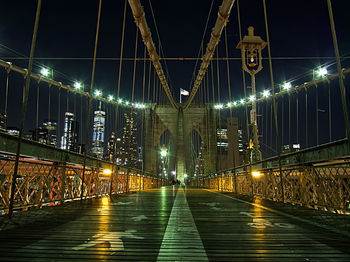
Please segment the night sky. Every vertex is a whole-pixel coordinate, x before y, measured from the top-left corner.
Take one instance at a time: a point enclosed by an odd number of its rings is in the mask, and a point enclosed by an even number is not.
[[[273,58],[291,58],[300,57],[304,59],[282,59],[273,61],[274,73],[276,85],[287,80],[293,80],[293,86],[311,80],[312,70],[321,65],[329,65],[329,71],[335,73],[334,59],[324,58],[334,56],[327,6],[326,0],[288,1],[277,1],[267,0],[272,54]],[[87,88],[90,84],[93,52],[97,17],[98,1],[43,0],[35,56],[34,72],[38,72],[41,64],[54,69],[54,79],[72,85],[74,81],[82,81]],[[145,7],[146,19],[152,33],[153,40],[158,47],[159,42],[150,6],[151,2],[162,47],[161,57],[174,58],[181,57],[194,58],[198,56],[206,22],[209,15],[208,28],[204,37],[204,46],[208,42],[211,29],[216,21],[218,9],[221,1],[202,0],[198,1],[179,0],[175,1],[152,1],[145,0],[140,2]],[[103,0],[101,22],[95,83],[95,88],[102,89],[104,96],[111,93],[116,96],[121,40],[124,1]],[[22,1],[12,0],[2,2],[0,13],[0,59],[11,61],[16,65],[26,67],[28,61],[8,49],[9,48],[25,56],[29,54],[37,1],[31,0]],[[190,91],[192,75],[195,69],[195,61],[166,61],[169,83],[175,100],[178,100],[180,87]],[[251,25],[255,27],[255,34],[266,40],[262,0],[240,0],[240,9],[243,35],[247,34],[247,27]],[[350,56],[350,41],[348,13],[350,5],[349,0],[335,0],[333,6],[341,56]],[[240,58],[240,51],[236,49],[239,38],[237,15],[237,6],[235,2],[227,25],[229,57]],[[133,20],[131,9],[127,5],[127,12],[124,57],[133,58],[135,49],[135,40],[136,26]],[[243,96],[241,63],[238,59],[230,62],[231,93],[234,100]],[[9,99],[13,108],[9,114],[9,123],[17,126],[20,98],[18,91],[21,86],[19,78],[9,80],[12,85]],[[131,100],[133,61],[123,62],[121,96]],[[220,74],[220,101],[228,101],[227,76],[226,61],[219,62]],[[270,86],[268,62],[264,59],[264,70],[257,75],[257,88],[258,92]],[[135,100],[142,100],[143,61],[138,61],[137,66]],[[4,86],[6,73],[0,69],[0,96],[4,98]],[[219,45],[219,57],[226,57],[223,37]],[[139,34],[138,57],[143,57],[144,47]],[[28,129],[33,123],[33,114],[28,111]],[[342,59],[342,67],[349,67],[349,59]],[[46,98],[44,89],[41,106],[45,108]],[[30,98],[29,105],[33,106],[34,98]],[[262,55],[267,58],[267,48]],[[53,90],[52,95],[57,95],[57,91]],[[161,62],[165,71],[165,63]],[[307,57],[320,57],[310,59]]]

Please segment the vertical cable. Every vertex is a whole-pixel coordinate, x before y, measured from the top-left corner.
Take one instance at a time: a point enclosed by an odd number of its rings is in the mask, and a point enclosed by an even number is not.
[[[318,89],[316,86],[316,106],[315,104],[316,110],[316,144],[318,147],[319,143],[319,104],[318,93]]]
[[[102,4],[102,0],[99,0],[99,4],[97,22],[96,33],[95,38],[94,53],[92,69],[91,80],[89,94],[88,112],[86,124],[86,135],[85,144],[86,148],[84,152],[83,170],[81,186],[81,200],[83,199],[84,193],[84,183],[86,166],[86,162],[88,147],[88,142],[91,117],[92,109],[92,99],[94,83],[95,74],[96,60],[97,52],[98,40],[100,25],[100,21]]]
[[[32,38],[30,53],[28,65],[28,69],[25,76],[25,85],[23,89],[23,98],[21,112],[21,116],[19,130],[19,134],[17,140],[16,156],[15,161],[14,172],[12,177],[9,208],[9,218],[11,218],[13,213],[13,209],[15,192],[17,177],[21,145],[25,119],[26,115],[27,106],[30,83],[32,70],[33,60],[35,48],[40,15],[41,7],[42,0],[38,0],[36,12],[34,28]]]
[[[219,152],[220,155],[219,160],[219,165],[221,170],[222,168],[222,133],[221,116],[221,110],[218,110],[219,116],[219,128],[220,132],[219,143],[220,141]],[[222,102],[221,101],[220,96],[220,74],[219,63],[219,59],[217,59],[216,67],[217,79],[217,91],[218,103]],[[216,50],[216,57],[219,58],[219,48],[217,45]]]
[[[60,104],[61,100],[61,87],[59,87],[58,96],[58,108],[57,125],[57,145],[60,149],[61,148],[60,139],[61,139],[60,134],[60,130],[61,126],[60,121],[61,123],[60,119],[61,103]]]
[[[288,140],[288,144],[291,145],[291,103],[290,98],[291,100],[290,94],[288,94],[288,138],[289,136]]]
[[[7,69],[6,83],[6,87],[5,102],[5,107],[4,112],[7,120],[7,115],[8,99],[8,94],[9,84],[9,80],[10,66],[8,70]]]
[[[245,103],[245,117],[246,127],[247,141],[249,144],[250,138],[249,126],[248,117],[248,107],[247,103]],[[240,41],[242,41],[242,33],[241,24],[240,11],[239,0],[237,0],[237,13],[238,21],[239,33]],[[244,97],[245,101],[247,101],[247,92],[245,74],[243,68],[242,69],[242,76],[244,91]]]
[[[300,143],[299,140],[299,97],[297,92],[296,103],[296,143]]]
[[[81,125],[82,127],[83,120],[83,97],[84,96],[80,95],[80,121]],[[83,129],[81,126],[80,131],[80,143],[83,144],[83,133],[82,131]],[[81,151],[80,153],[82,153]]]
[[[149,61],[148,77],[147,97],[147,102],[150,103],[150,93],[151,85],[152,69],[152,64],[150,60]]]
[[[226,59],[227,74],[228,90],[228,94],[229,100],[231,103],[231,92],[230,75],[230,70],[228,56],[229,56],[228,51],[227,31],[226,27],[224,27],[225,37],[225,43]],[[232,117],[232,110],[230,106],[230,117]]]
[[[48,91],[48,122],[52,121],[51,120],[51,84],[49,84]]]
[[[269,60],[270,77],[272,90],[273,105],[274,111],[275,126],[276,138],[276,144],[279,162],[280,181],[281,185],[281,190],[282,202],[284,202],[284,192],[283,177],[281,163],[281,148],[279,139],[278,124],[277,114],[276,105],[276,99],[274,87],[274,81],[272,65],[272,58],[271,53],[270,42],[268,24],[267,13],[266,6],[266,2],[267,1],[263,0],[263,4],[265,23],[266,34],[267,40],[267,44]]]
[[[328,109],[329,125],[329,142],[333,141],[332,140],[332,120],[331,99],[331,88],[329,83],[328,90]]]
[[[329,16],[330,18],[330,23],[331,27],[332,35],[334,50],[336,56],[336,60],[338,75],[339,85],[341,93],[342,103],[343,112],[344,116],[344,120],[346,129],[346,136],[348,140],[349,143],[350,141],[350,128],[348,110],[346,98],[346,90],[344,82],[341,64],[339,51],[334,20],[332,6],[331,0],[327,0]]]
[[[38,141],[38,136],[39,120],[39,112],[40,96],[40,85],[38,81],[37,86],[36,103],[36,118],[35,135],[35,141]]]
[[[306,144],[306,148],[308,148],[308,91],[309,90],[305,89],[305,115],[306,113],[305,120],[305,136]]]

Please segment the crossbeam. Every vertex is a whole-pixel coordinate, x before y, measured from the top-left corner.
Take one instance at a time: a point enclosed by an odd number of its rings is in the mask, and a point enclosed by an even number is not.
[[[144,12],[139,0],[128,0],[130,6],[135,20],[135,23],[139,29],[144,43],[147,48],[148,53],[151,60],[159,78],[163,88],[172,106],[177,109],[178,107],[172,96],[170,89],[163,71],[159,56],[157,53],[154,43],[152,39],[151,33],[146,20]]]
[[[206,52],[202,58],[202,63],[190,95],[187,101],[184,106],[184,109],[187,109],[190,105],[196,94],[200,85],[201,84],[206,72],[210,62],[212,60],[215,49],[218,44],[221,37],[222,31],[226,25],[233,5],[235,0],[223,0],[223,2],[219,9],[218,16],[215,25],[212,30],[211,37],[206,49]]]

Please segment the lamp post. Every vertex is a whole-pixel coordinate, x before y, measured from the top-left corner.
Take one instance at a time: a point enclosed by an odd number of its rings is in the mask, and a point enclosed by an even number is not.
[[[252,108],[250,112],[250,119],[251,125],[253,129],[253,144],[252,157],[251,157],[254,162],[262,159],[261,153],[259,149],[258,128],[257,122],[256,107],[256,96],[255,79],[255,75],[262,70],[262,51],[266,46],[266,42],[262,40],[260,36],[254,36],[254,27],[250,26],[248,29],[248,36],[244,36],[244,37],[238,44],[236,48],[241,50],[242,62],[242,66],[243,70],[250,74],[251,78],[252,95],[249,99],[252,105]]]
[[[163,144],[163,145],[160,152],[162,166],[161,164],[161,178],[165,177],[164,176],[165,163],[165,159],[167,155],[167,147],[166,149],[165,144]]]

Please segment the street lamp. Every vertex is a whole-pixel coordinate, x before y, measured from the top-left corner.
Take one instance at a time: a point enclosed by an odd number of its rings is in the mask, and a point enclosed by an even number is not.
[[[75,82],[74,85],[75,89],[80,90],[82,88],[82,84],[79,82]]]
[[[161,158],[164,159],[167,155],[167,150],[164,144],[163,145],[163,146],[160,152]]]
[[[96,97],[98,97],[102,95],[102,92],[99,90],[95,90],[94,94],[95,94]]]
[[[252,158],[254,161],[258,161],[262,159],[261,153],[259,149],[258,131],[256,109],[256,103],[255,99],[256,95],[255,80],[255,75],[262,70],[262,51],[266,46],[266,42],[262,40],[260,36],[254,36],[254,27],[250,26],[248,29],[248,36],[244,36],[244,37],[238,44],[236,48],[241,49],[242,65],[243,70],[250,74],[251,78],[251,82],[252,94],[250,101],[252,102],[252,108],[250,113],[251,119],[251,124],[253,128],[253,145]]]
[[[50,78],[49,77],[51,73],[51,77],[53,80],[53,69],[51,69],[43,67],[42,69],[41,67],[40,74],[46,78]]]

